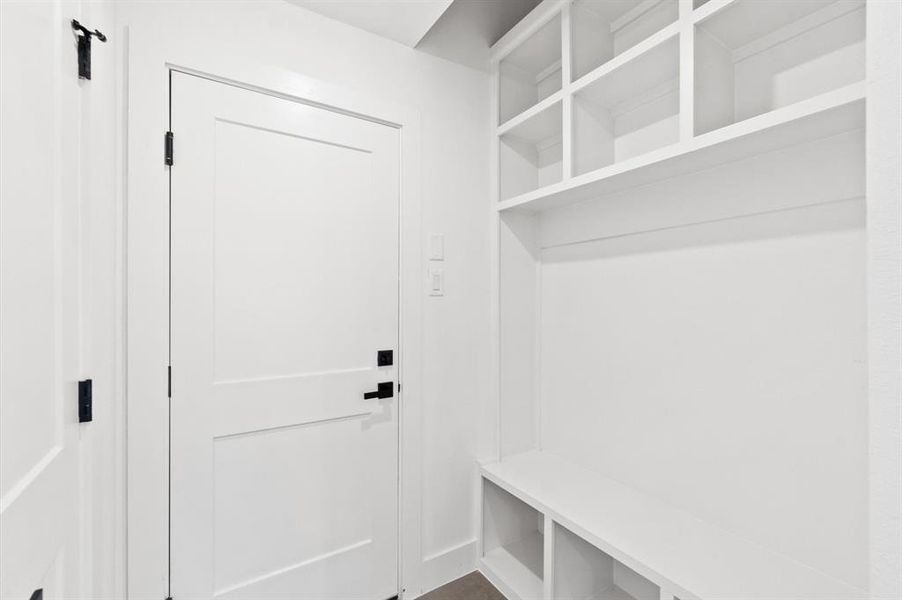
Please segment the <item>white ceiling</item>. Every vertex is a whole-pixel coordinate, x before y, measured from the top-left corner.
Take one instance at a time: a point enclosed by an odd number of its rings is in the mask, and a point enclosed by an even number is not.
[[[489,65],[490,46],[537,5],[541,0],[286,0],[291,3],[308,9],[328,17],[437,56],[472,67],[487,70]]]
[[[451,4],[453,0],[288,0],[290,2],[339,21],[396,41],[410,47],[415,47]]]
[[[540,0],[455,0],[416,47],[420,50],[471,67],[488,70],[491,46],[540,3]]]

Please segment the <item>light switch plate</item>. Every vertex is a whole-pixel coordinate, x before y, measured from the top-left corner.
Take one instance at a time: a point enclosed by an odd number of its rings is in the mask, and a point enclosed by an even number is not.
[[[428,273],[428,279],[427,284],[430,296],[444,296],[444,270],[440,267],[430,267]]]
[[[444,234],[432,233],[429,238],[429,248],[430,246],[429,257],[430,260],[440,261],[444,261]]]

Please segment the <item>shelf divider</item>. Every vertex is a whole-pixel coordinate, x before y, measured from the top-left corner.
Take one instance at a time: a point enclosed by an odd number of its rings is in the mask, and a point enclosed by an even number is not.
[[[561,14],[562,38],[562,58],[561,67],[563,103],[562,108],[562,181],[567,183],[573,174],[573,121],[572,112],[573,97],[570,91],[572,86],[572,29],[571,25],[572,13],[572,5],[568,3],[564,6]]]
[[[546,514],[543,516],[544,522],[544,587],[543,592],[544,596],[544,600],[553,600],[554,596],[554,547],[555,524],[551,517]]]
[[[695,115],[695,76],[694,72],[695,60],[695,26],[692,19],[693,11],[693,0],[679,0],[680,58],[680,92],[679,96],[680,110],[680,141],[688,141],[694,137],[695,131],[694,119]]]
[[[559,90],[551,95],[505,122],[497,128],[496,134],[499,138],[536,115],[557,103],[564,97],[564,90]]]
[[[618,69],[647,52],[664,43],[679,34],[681,25],[679,21],[669,25],[646,39],[608,61],[580,78],[572,84],[570,90],[573,95],[608,74]]]

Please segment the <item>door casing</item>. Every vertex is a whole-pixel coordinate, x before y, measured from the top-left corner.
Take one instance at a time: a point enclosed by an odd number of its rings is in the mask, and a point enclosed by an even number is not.
[[[399,399],[399,590],[419,590],[421,556],[420,543],[420,432],[422,296],[426,279],[423,275],[419,152],[420,118],[416,110],[296,74],[270,68],[234,57],[178,56],[151,36],[130,35],[127,63],[127,176],[127,314],[128,556],[128,598],[166,598],[169,593],[168,501],[169,487],[169,405],[167,393],[167,371],[169,356],[169,172],[163,161],[163,135],[169,128],[169,78],[173,70],[397,127],[400,133],[400,267],[399,370],[403,375],[403,393]],[[174,167],[178,169],[178,138],[176,133]]]

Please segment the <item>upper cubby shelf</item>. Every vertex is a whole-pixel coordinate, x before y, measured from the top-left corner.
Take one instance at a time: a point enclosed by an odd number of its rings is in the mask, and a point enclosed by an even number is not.
[[[865,84],[861,82],[692,138],[576,177],[499,202],[497,206],[498,211],[521,210],[532,212],[550,209],[614,193],[746,158],[854,130],[863,128],[865,115]]]
[[[542,210],[752,156],[766,148],[777,149],[863,126],[865,87],[865,0],[693,0],[689,11],[677,0],[545,0],[493,48],[498,79],[498,210]]]
[[[578,90],[573,97],[573,175],[580,175],[634,157],[679,141],[679,46],[677,37],[672,37],[634,59],[592,81]]]
[[[639,43],[678,19],[678,0],[575,0],[571,10],[571,34],[572,80],[578,79]]]
[[[499,62],[499,123],[503,123],[533,106],[561,89],[562,85],[561,62],[562,42],[561,19],[559,15],[540,28],[523,43]]]
[[[500,139],[500,191],[503,198],[511,198],[524,193],[544,187],[562,180],[562,106],[559,100],[505,129]]]
[[[695,133],[701,134],[864,80],[865,13],[863,0],[782,0],[778,2],[762,2],[758,0],[734,0],[715,12],[702,12],[695,31]],[[704,8],[718,8],[721,3],[709,2]]]

